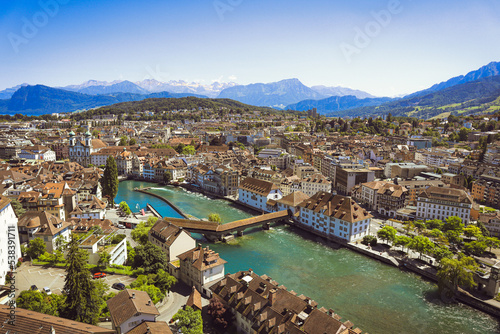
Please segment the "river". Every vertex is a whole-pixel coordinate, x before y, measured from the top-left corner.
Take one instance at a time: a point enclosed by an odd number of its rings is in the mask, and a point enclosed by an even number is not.
[[[418,276],[381,263],[347,249],[336,250],[330,247],[319,238],[292,227],[280,226],[267,231],[255,230],[236,240],[233,244],[210,243],[196,236],[204,245],[208,245],[228,261],[225,272],[230,273],[251,268],[258,274],[266,274],[289,289],[312,298],[327,309],[331,308],[342,316],[342,321],[349,320],[365,332],[374,333],[447,333],[451,334],[466,333],[499,333],[499,324],[497,320],[483,313],[464,305],[445,305],[440,302],[435,284],[423,280]],[[212,212],[219,213],[224,223],[235,220],[250,217],[252,213],[238,209],[233,204],[223,200],[213,200],[199,194],[190,193],[180,188],[164,187],[149,183],[134,181],[123,181],[120,185],[116,202],[124,200],[133,208],[138,204],[142,209],[148,202],[164,216],[180,217],[176,212],[160,200],[151,196],[132,191],[134,187],[152,186],[155,193],[167,198],[184,212],[200,218],[205,218]]]

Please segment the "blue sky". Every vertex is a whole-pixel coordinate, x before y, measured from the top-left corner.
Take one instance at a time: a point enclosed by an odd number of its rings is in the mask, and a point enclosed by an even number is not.
[[[120,79],[135,81],[146,79],[199,81],[205,83],[215,81],[235,81],[242,84],[276,81],[289,78],[297,78],[307,85],[343,86],[363,90],[378,96],[391,96],[413,92],[478,68],[492,61],[500,61],[500,2],[496,0],[444,0],[440,1],[418,0],[344,0],[287,0],[146,0],[142,1],[122,0],[25,0],[0,3],[0,90],[23,82],[56,86],[81,83],[90,79],[110,81]]]

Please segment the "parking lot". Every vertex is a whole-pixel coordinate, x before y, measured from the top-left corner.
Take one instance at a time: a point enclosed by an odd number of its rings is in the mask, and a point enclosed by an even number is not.
[[[64,281],[66,274],[65,270],[60,268],[46,268],[39,266],[33,266],[28,262],[22,265],[17,271],[15,284],[16,286],[16,298],[21,291],[30,289],[31,285],[36,285],[41,290],[45,287],[49,287],[53,293],[60,294],[64,285]],[[119,282],[128,285],[136,279],[128,276],[108,274],[106,278],[99,278],[110,286],[110,291],[117,291],[111,288],[111,284]]]

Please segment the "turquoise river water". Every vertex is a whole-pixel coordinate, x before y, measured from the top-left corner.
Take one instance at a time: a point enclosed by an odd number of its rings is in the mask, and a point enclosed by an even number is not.
[[[451,334],[466,333],[500,333],[499,320],[464,305],[445,305],[440,302],[435,284],[423,280],[418,276],[381,263],[347,249],[334,249],[317,237],[289,226],[279,226],[267,231],[255,230],[236,240],[235,244],[211,243],[195,235],[204,245],[208,245],[228,261],[225,271],[230,273],[251,268],[258,274],[266,274],[289,289],[310,297],[326,308],[330,308],[342,316],[343,321],[349,320],[364,331],[372,334],[381,333],[447,333]],[[134,187],[153,187],[152,192],[167,198],[184,212],[200,218],[205,218],[212,212],[219,213],[224,223],[252,216],[250,212],[244,211],[227,201],[210,199],[202,195],[188,192],[181,188],[165,187],[149,183],[134,181],[125,181],[120,183],[118,194],[115,202],[126,201],[132,208],[145,207],[148,202],[165,217],[180,217],[178,213],[162,201],[152,196],[132,191]]]

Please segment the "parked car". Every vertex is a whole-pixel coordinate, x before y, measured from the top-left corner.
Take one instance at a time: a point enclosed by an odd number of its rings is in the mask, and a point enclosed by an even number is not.
[[[121,229],[125,229],[125,226],[121,224],[118,224],[118,228]]]
[[[39,292],[39,290],[37,286],[36,285],[32,285],[30,288],[30,290]]]
[[[51,295],[52,293],[49,287],[44,287],[43,290],[44,293],[48,295]]]
[[[125,288],[125,284],[121,283],[114,283],[112,286],[113,289],[120,290],[124,290]]]
[[[98,272],[93,275],[93,279],[97,279],[106,277],[107,276],[106,273],[100,272]]]

